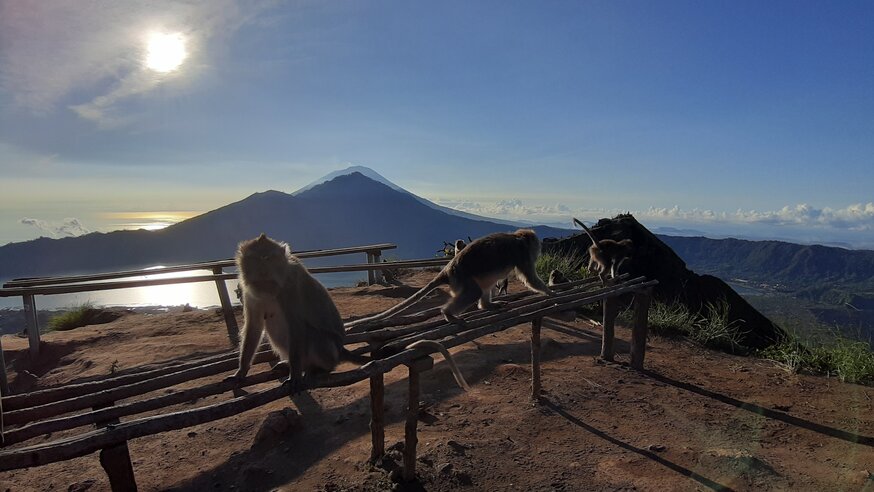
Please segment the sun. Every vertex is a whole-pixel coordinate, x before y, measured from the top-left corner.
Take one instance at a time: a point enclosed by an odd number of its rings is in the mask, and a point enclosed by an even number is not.
[[[145,66],[150,69],[157,72],[166,73],[176,70],[183,62],[187,56],[184,37],[178,33],[173,34],[163,33],[153,33],[149,35],[147,43],[147,51],[145,61]]]

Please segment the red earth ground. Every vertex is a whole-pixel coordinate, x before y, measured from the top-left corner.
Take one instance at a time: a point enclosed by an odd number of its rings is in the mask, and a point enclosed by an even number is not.
[[[683,340],[650,337],[644,372],[627,368],[629,330],[617,327],[617,364],[599,363],[600,327],[578,318],[575,322],[544,321],[542,347],[544,400],[537,406],[530,402],[530,328],[524,324],[452,350],[473,391],[461,392],[439,355],[434,370],[422,374],[417,482],[405,484],[394,483],[402,443],[407,371],[401,366],[386,375],[386,459],[370,466],[369,392],[366,380],[348,387],[316,390],[214,422],[133,440],[129,446],[139,490],[254,490],[580,490],[874,490],[874,418],[871,387],[842,383],[833,378],[788,373],[774,362],[710,351]],[[161,314],[128,314],[114,322],[44,335],[45,351],[37,364],[27,369],[40,377],[34,381],[15,381],[18,386],[43,387],[169,360],[199,357],[229,349],[223,318],[215,309]],[[37,468],[0,473],[0,491],[109,490],[109,484],[95,454]],[[332,293],[344,317],[358,316],[387,308],[414,290],[408,287],[333,288]],[[270,412],[296,409],[277,431],[256,443],[255,437]],[[6,335],[2,341],[9,362],[26,354],[26,340]],[[403,282],[422,286],[430,275],[422,271]],[[226,394],[196,402],[201,405],[228,399]]]

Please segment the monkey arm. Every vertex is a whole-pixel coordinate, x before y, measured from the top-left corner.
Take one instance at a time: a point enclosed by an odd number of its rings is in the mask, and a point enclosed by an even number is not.
[[[540,279],[534,267],[533,263],[531,264],[526,263],[516,268],[516,271],[518,275],[526,285],[531,289],[550,296],[554,295],[550,288]]]
[[[244,303],[244,321],[242,343],[239,360],[239,369],[232,377],[239,379],[244,378],[248,372],[255,352],[260,342],[265,323],[263,310],[259,309],[259,303],[255,300],[251,299],[247,299]]]

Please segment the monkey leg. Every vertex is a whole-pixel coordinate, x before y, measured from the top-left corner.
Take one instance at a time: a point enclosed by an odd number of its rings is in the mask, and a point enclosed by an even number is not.
[[[462,319],[457,316],[467,308],[477,302],[484,294],[481,288],[472,279],[459,288],[457,294],[446,304],[442,307],[441,311],[447,321],[464,327],[466,324]]]
[[[491,292],[487,291],[484,291],[478,303],[479,308],[483,310],[497,310],[502,309],[508,303],[504,301],[491,301]]]

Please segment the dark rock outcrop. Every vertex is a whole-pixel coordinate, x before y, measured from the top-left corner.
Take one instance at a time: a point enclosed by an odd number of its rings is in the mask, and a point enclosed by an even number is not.
[[[727,284],[720,279],[710,275],[699,275],[688,269],[684,261],[668,246],[630,215],[622,215],[613,219],[601,219],[593,229],[596,239],[631,239],[634,244],[634,257],[623,264],[622,272],[658,280],[659,284],[654,290],[654,298],[659,301],[669,303],[677,301],[684,304],[694,312],[700,312],[710,303],[727,302],[729,306],[728,321],[739,323],[743,334],[741,343],[748,348],[764,348],[784,338],[785,332],[753,307]],[[565,239],[544,239],[543,252],[570,254],[574,253],[588,260],[588,250],[591,240],[583,231]]]

